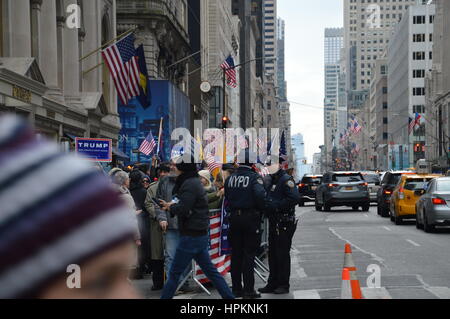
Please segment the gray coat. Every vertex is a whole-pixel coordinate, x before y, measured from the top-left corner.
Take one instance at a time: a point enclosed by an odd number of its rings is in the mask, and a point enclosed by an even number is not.
[[[164,257],[164,252],[163,233],[161,228],[157,219],[157,213],[158,209],[151,199],[156,196],[156,192],[159,185],[159,183],[152,183],[147,190],[147,194],[144,205],[150,216],[150,225],[151,259],[154,260],[162,260]]]
[[[160,180],[158,188],[156,193],[156,197],[165,201],[168,202],[172,201],[173,197],[172,192],[175,186],[176,178],[178,177],[166,176]],[[178,221],[177,217],[171,217],[169,212],[167,212],[157,209],[156,212],[158,221],[168,221],[168,229],[173,230],[178,230]]]

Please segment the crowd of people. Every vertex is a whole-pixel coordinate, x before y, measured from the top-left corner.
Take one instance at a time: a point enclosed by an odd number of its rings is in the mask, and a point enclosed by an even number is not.
[[[166,163],[156,163],[111,169],[108,173],[96,171],[88,161],[71,154],[62,153],[56,144],[37,138],[28,123],[14,116],[0,117],[0,208],[0,290],[0,298],[139,298],[130,281],[151,273],[154,291],[161,291],[161,299],[172,299],[180,285],[184,284],[180,291],[192,291],[193,287],[188,279],[194,259],[224,299],[261,297],[254,289],[254,256],[260,247],[262,218],[265,214],[269,219],[269,259],[270,273],[268,285],[258,290],[263,293],[287,293],[289,289],[290,261],[289,253],[292,237],[296,229],[295,208],[299,200],[293,179],[281,167],[281,158],[273,158],[265,165],[269,174],[263,180],[250,161],[250,151],[246,150],[245,160],[240,163],[222,165],[220,174],[211,175],[207,165],[196,165],[192,155],[179,156]],[[210,215],[224,205],[229,223],[228,241],[230,245],[232,288],[228,285],[210,259]],[[127,271],[132,263],[133,272]]]
[[[184,163],[185,157],[174,158],[171,162],[161,163],[153,160],[151,165],[137,164],[120,169],[115,167],[108,173],[121,195],[135,212],[137,260],[131,278],[138,280],[151,273],[154,291],[162,290],[162,298],[171,298],[177,293],[192,292],[194,288],[189,275],[192,270],[192,259],[196,261],[224,298],[241,297],[250,299],[261,297],[254,289],[254,259],[260,247],[262,218],[267,215],[270,221],[269,250],[269,263],[272,269],[268,285],[259,291],[266,293],[289,293],[289,288],[290,264],[289,253],[292,237],[296,227],[295,214],[295,207],[298,203],[298,196],[292,176],[282,169],[278,157],[273,164],[272,173],[263,179],[253,164],[248,163],[250,155],[248,151],[246,161],[239,164],[226,164],[221,167],[220,173],[213,177],[206,164],[194,164],[193,158]],[[208,252],[209,242],[208,231],[211,212],[221,211],[225,199],[228,199],[230,226],[229,241],[232,247],[231,271],[233,282],[232,291],[228,288],[224,280],[212,264]],[[283,222],[286,227],[279,229]],[[284,222],[278,217],[284,216]],[[281,179],[281,185],[277,185]]]
[[[151,274],[153,283],[152,291],[162,290],[169,274],[181,236],[178,216],[171,216],[169,212],[161,207],[159,201],[172,202],[178,176],[181,175],[181,171],[177,174],[176,162],[159,162],[155,159],[151,165],[138,163],[128,166],[111,169],[108,174],[119,193],[132,210],[136,212],[135,218],[136,232],[135,240],[137,252],[136,263],[130,275],[131,279],[138,280],[143,279],[145,275]],[[233,164],[224,165],[223,170],[214,179],[205,162],[203,165],[193,165],[196,176],[206,195],[208,213],[214,211],[221,210],[224,199],[224,179],[232,174],[235,169]],[[191,280],[186,280],[178,293],[194,292]],[[191,269],[189,264],[181,275],[182,280],[187,278]]]

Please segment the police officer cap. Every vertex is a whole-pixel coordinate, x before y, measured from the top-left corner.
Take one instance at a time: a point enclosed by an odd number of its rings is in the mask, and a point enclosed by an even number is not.
[[[227,163],[222,165],[222,170],[234,170],[235,168],[234,164],[230,163]]]
[[[251,166],[254,164],[257,157],[256,153],[253,152],[248,149],[246,149],[244,154],[239,155],[238,158],[239,163],[237,164],[242,165]],[[242,157],[245,156],[245,159]]]

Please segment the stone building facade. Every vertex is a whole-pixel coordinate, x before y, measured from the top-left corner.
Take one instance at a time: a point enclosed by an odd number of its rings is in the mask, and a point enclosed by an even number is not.
[[[116,95],[106,67],[102,66],[101,55],[97,49],[116,36],[115,18],[116,4],[114,0],[1,0],[0,5],[1,30],[0,45],[0,110],[15,113],[26,117],[32,122],[39,133],[51,139],[63,143],[68,150],[74,137],[111,138],[116,144],[120,127],[117,110]],[[94,51],[90,58],[80,59]]]

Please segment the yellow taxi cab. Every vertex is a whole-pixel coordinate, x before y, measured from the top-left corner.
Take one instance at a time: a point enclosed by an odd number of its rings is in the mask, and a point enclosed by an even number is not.
[[[391,221],[395,222],[396,225],[401,225],[404,219],[416,219],[416,203],[422,195],[420,191],[423,190],[428,183],[435,178],[442,177],[442,175],[432,174],[416,174],[414,175],[402,175],[392,194],[390,206],[390,215]]]

